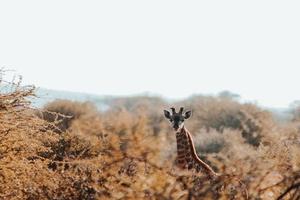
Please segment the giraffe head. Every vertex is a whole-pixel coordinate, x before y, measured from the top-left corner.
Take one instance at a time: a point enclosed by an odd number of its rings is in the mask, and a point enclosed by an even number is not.
[[[172,126],[174,129],[176,131],[182,128],[184,124],[184,121],[190,117],[191,115],[191,111],[188,111],[183,114],[183,107],[181,107],[178,113],[174,110],[176,109],[172,107],[171,109],[172,113],[166,110],[164,110],[164,114],[167,119],[171,122]]]

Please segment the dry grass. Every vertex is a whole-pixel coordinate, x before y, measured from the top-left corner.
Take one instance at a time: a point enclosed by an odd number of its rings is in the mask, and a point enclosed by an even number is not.
[[[162,115],[162,109],[167,105],[162,99],[147,97],[117,99],[112,104],[112,108],[104,112],[100,112],[90,103],[82,103],[60,100],[47,104],[43,110],[31,109],[28,97],[34,96],[34,87],[21,87],[17,81],[9,92],[0,92],[0,199],[248,199],[274,199],[278,197],[288,199],[299,199],[300,143],[300,135],[297,123],[277,124],[272,118],[271,114],[253,105],[241,104],[227,97],[195,97],[178,104],[190,107],[194,111],[192,119],[186,124],[194,136],[199,156],[207,162],[222,176],[218,179],[210,182],[202,176],[180,171],[173,166],[176,154],[175,135]]]

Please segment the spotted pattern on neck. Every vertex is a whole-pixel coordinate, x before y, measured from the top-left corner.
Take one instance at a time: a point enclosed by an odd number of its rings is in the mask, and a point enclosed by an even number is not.
[[[200,159],[197,154],[195,148],[193,140],[191,135],[187,129],[184,126],[176,132],[177,148],[177,155],[176,164],[180,169],[184,169],[196,171],[197,173],[201,173],[206,174],[210,177],[214,177],[217,176],[217,175],[210,166]]]

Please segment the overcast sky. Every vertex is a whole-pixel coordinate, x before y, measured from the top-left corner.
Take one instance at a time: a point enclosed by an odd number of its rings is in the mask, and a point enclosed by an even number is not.
[[[255,101],[264,106],[284,107],[300,97],[300,1],[240,1],[153,1],[112,1],[54,1],[16,1],[0,1],[0,67],[15,70],[24,77],[24,83],[52,89],[76,91],[100,94],[125,95],[149,92],[172,98],[182,98],[196,93],[215,94],[223,90],[228,90],[241,95],[245,100]]]

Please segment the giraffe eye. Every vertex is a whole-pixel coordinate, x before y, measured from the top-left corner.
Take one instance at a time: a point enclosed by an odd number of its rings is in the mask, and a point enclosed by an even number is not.
[[[173,119],[170,119],[170,122],[173,122]]]

